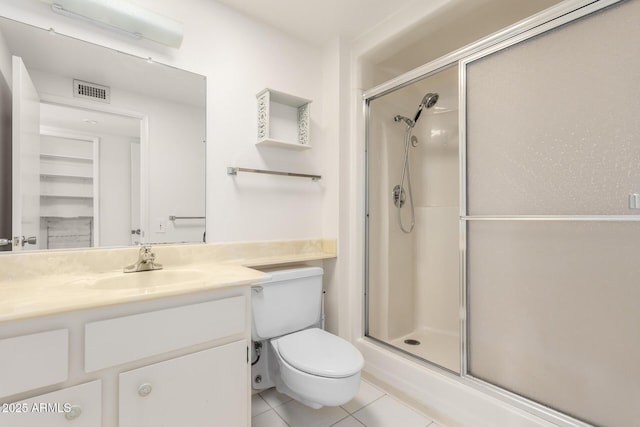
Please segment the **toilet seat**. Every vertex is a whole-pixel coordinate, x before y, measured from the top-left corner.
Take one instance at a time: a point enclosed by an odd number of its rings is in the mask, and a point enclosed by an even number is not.
[[[287,335],[272,341],[283,360],[296,369],[312,375],[330,378],[340,378],[352,376],[362,369],[364,361],[359,351],[349,342],[339,337],[317,328],[312,328]]]

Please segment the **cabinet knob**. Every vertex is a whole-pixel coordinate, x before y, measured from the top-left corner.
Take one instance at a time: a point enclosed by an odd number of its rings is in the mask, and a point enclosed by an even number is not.
[[[72,405],[67,413],[66,411],[65,418],[68,420],[72,420],[76,419],[81,415],[82,411],[82,410],[81,406],[77,405],[73,405],[73,407]]]
[[[141,384],[138,389],[138,393],[141,397],[145,397],[149,395],[152,391],[152,385],[149,383],[143,383],[145,384]]]

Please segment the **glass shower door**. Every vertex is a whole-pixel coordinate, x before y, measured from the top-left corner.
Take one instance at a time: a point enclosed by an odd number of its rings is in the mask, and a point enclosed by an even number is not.
[[[493,49],[463,63],[466,81],[466,198],[467,268],[468,360],[465,374],[595,425],[626,427],[637,423],[637,408],[640,401],[640,343],[638,302],[640,298],[640,212],[630,202],[640,190],[640,84],[640,56],[638,52],[640,0],[628,0],[511,46]]]

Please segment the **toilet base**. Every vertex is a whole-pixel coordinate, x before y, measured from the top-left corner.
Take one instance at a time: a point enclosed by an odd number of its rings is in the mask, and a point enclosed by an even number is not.
[[[280,357],[272,341],[271,344],[270,365],[274,367],[276,371],[271,371],[277,390],[310,407],[318,409],[324,406],[339,406],[348,402],[357,394],[360,386],[360,371],[353,375],[346,377],[336,378],[322,377],[309,374],[294,368]]]
[[[261,341],[260,355],[259,358],[255,350],[254,342],[252,342],[252,346],[253,352],[252,356],[251,377],[252,388],[255,390],[263,390],[274,387],[275,383],[272,376],[275,367],[271,361],[274,356],[269,341]]]

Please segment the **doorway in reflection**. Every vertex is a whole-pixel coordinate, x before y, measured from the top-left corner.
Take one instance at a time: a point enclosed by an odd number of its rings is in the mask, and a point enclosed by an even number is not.
[[[140,171],[139,159],[141,122],[138,118],[53,104],[41,103],[40,166],[40,249],[76,248],[102,246],[124,246],[137,243],[140,239]]]

